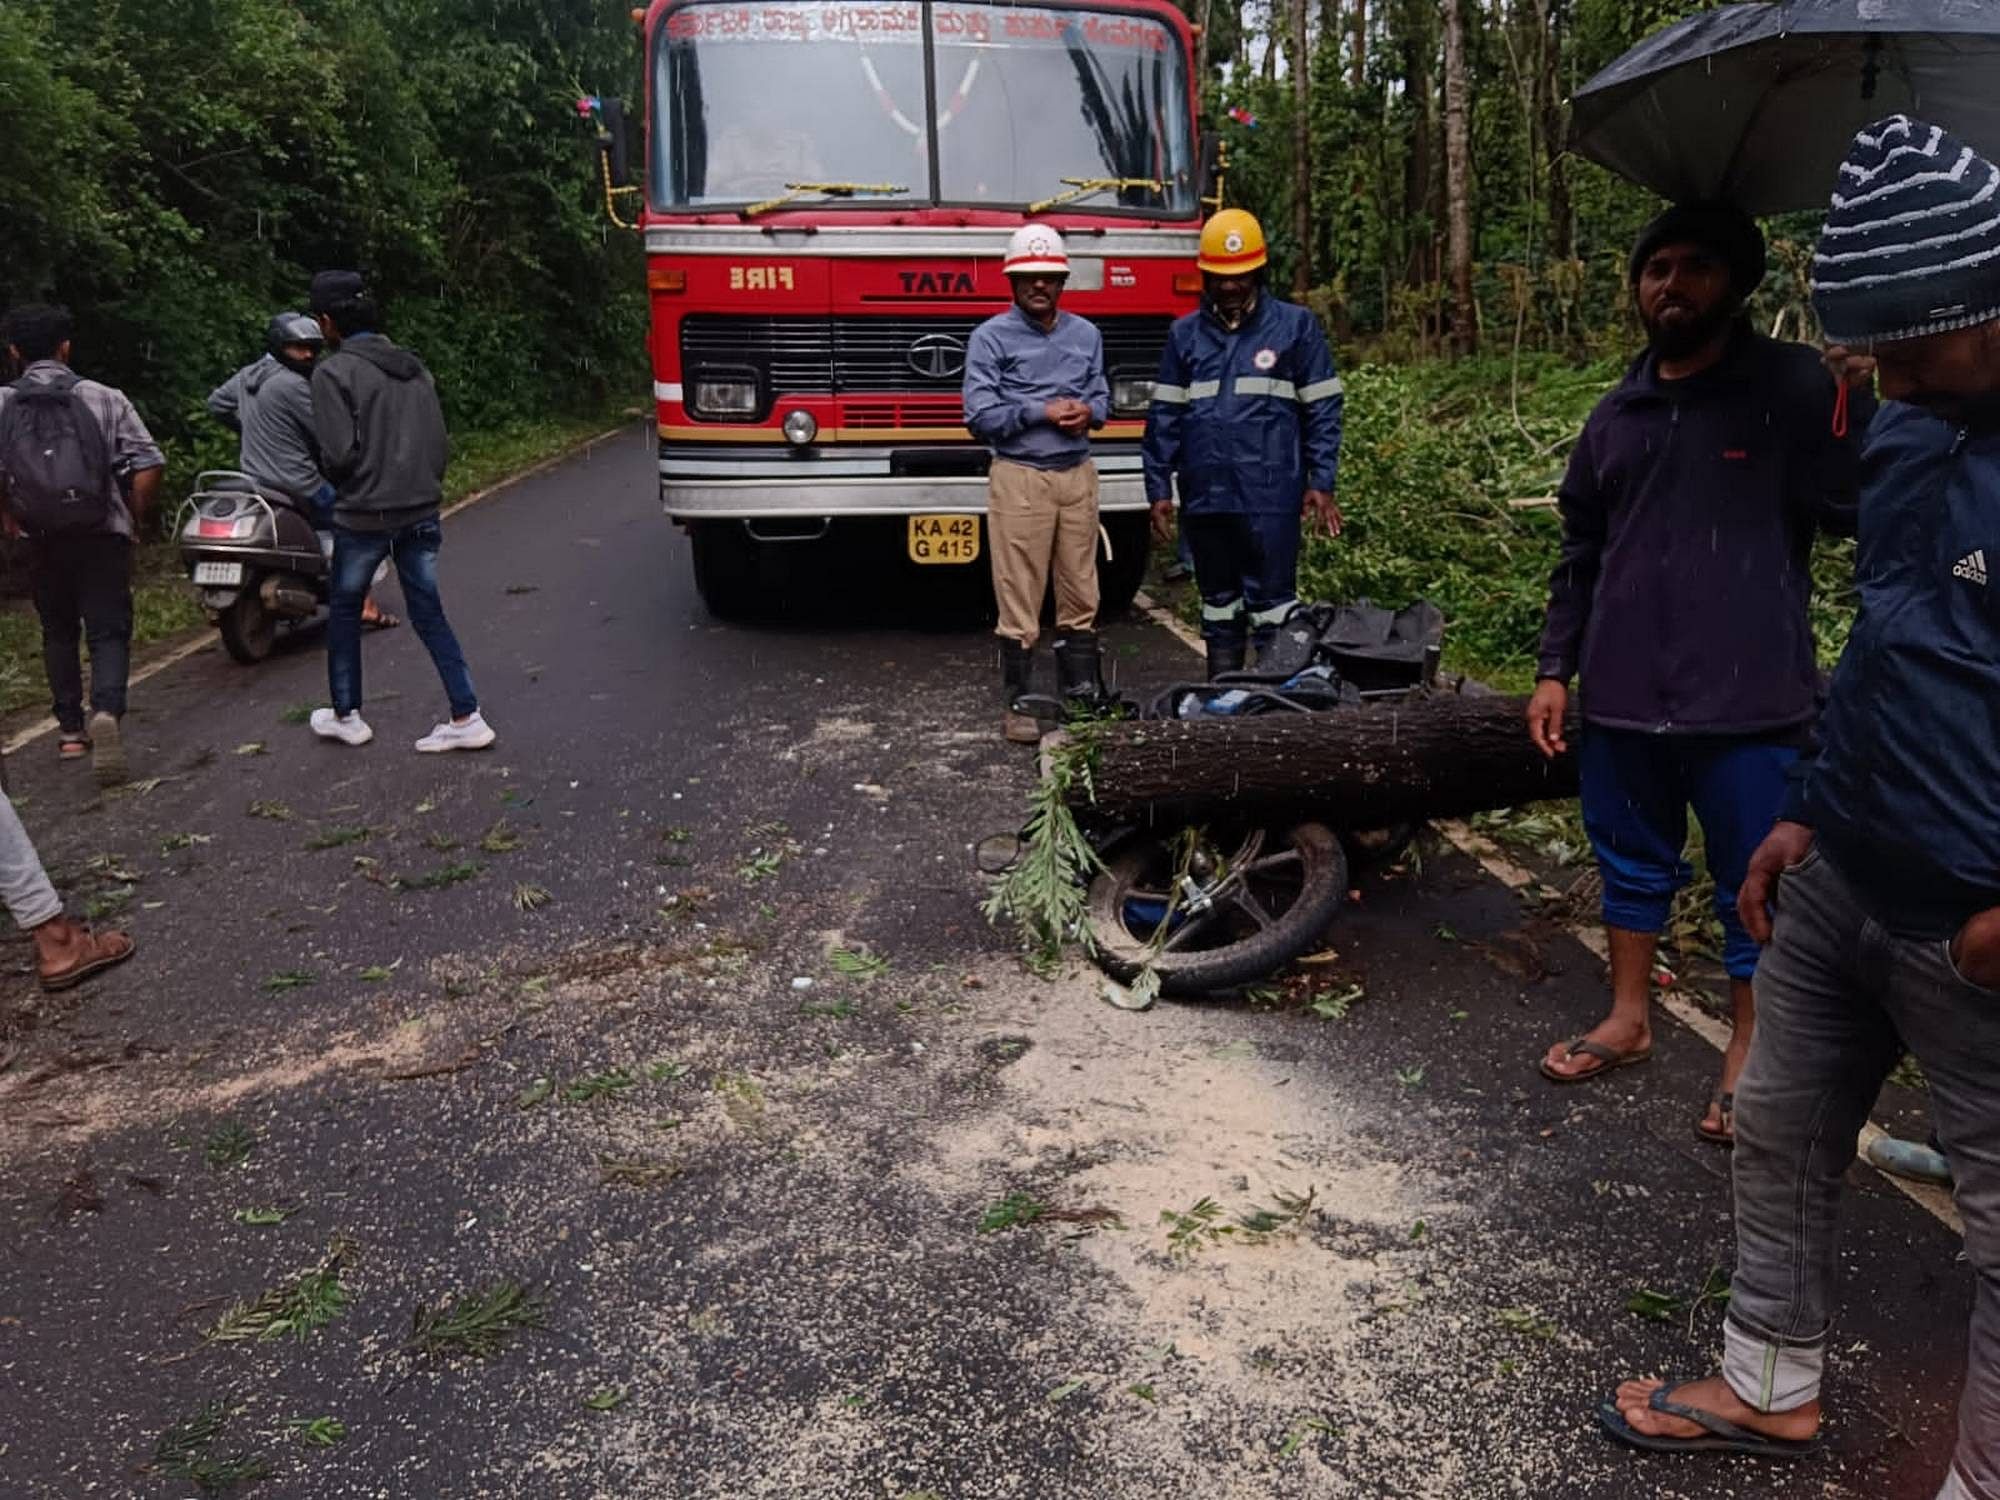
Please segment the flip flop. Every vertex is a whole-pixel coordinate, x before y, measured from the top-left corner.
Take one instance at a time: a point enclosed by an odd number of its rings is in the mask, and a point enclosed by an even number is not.
[[[1710,1099],[1711,1106],[1718,1108],[1723,1120],[1722,1129],[1710,1129],[1705,1118],[1696,1125],[1696,1133],[1703,1139],[1726,1148],[1733,1148],[1735,1141],[1733,1125],[1733,1091],[1719,1091]]]
[[[1545,1077],[1557,1084],[1579,1084],[1599,1077],[1611,1071],[1644,1063],[1651,1059],[1652,1047],[1630,1052],[1621,1052],[1604,1044],[1580,1036],[1565,1043],[1565,1060],[1581,1055],[1599,1059],[1604,1065],[1579,1074],[1567,1075],[1552,1069],[1546,1056],[1540,1060],[1539,1069]]]
[[[129,960],[136,951],[136,943],[126,934],[114,931],[103,933],[90,933],[89,956],[64,970],[39,975],[40,988],[45,992],[54,993],[73,988],[99,972]]]
[[[1822,1439],[1790,1440],[1770,1437],[1750,1431],[1719,1416],[1671,1400],[1677,1386],[1657,1389],[1647,1403],[1654,1410],[1695,1423],[1710,1435],[1699,1437],[1669,1437],[1643,1433],[1631,1426],[1613,1400],[1601,1403],[1597,1411],[1600,1423],[1612,1437],[1635,1448],[1657,1453],[1736,1453],[1771,1459],[1799,1459],[1818,1452]]]
[[[382,611],[371,617],[365,617],[362,622],[364,629],[374,631],[388,630],[400,627],[402,623],[399,617],[386,611]]]

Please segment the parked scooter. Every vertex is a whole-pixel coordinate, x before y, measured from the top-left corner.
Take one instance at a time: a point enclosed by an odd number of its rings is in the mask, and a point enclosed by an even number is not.
[[[178,529],[181,556],[210,621],[217,626],[229,655],[240,664],[256,664],[271,655],[281,625],[297,626],[313,620],[329,601],[331,562],[306,507],[287,496],[261,488],[251,477],[232,471],[204,471],[183,508]],[[377,583],[387,573],[386,565],[376,573]]]

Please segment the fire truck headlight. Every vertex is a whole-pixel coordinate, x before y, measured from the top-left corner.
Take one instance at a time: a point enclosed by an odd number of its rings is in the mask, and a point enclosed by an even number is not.
[[[792,410],[785,415],[782,425],[783,433],[786,441],[796,447],[804,447],[812,443],[818,435],[818,425],[814,416],[806,410]]]
[[[755,380],[719,379],[703,379],[693,385],[693,407],[699,415],[726,418],[741,418],[755,416],[759,406],[759,390]]]
[[[1155,383],[1151,378],[1120,377],[1114,380],[1112,390],[1114,407],[1122,412],[1143,413],[1149,408],[1152,401]]]

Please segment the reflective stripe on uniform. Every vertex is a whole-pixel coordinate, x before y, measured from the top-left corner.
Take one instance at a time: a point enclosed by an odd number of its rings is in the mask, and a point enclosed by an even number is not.
[[[1300,394],[1294,383],[1288,380],[1265,377],[1239,377],[1234,384],[1234,393],[1238,396],[1268,396],[1288,400],[1297,400]]]
[[[1195,401],[1216,398],[1220,393],[1222,383],[1218,380],[1193,381],[1188,388],[1189,398]]]
[[[1298,600],[1294,598],[1278,604],[1251,612],[1250,619],[1254,626],[1261,627],[1281,624],[1297,606]]]
[[[1298,398],[1302,404],[1312,404],[1344,394],[1344,387],[1341,378],[1336,376],[1331,378],[1309,384],[1299,391]]]
[[[1218,604],[1203,601],[1201,612],[1204,622],[1226,623],[1242,618],[1246,612],[1245,601],[1240,596],[1232,600]]]
[[[1152,398],[1155,403],[1182,405],[1190,403],[1191,398],[1189,390],[1181,386],[1155,383]]]

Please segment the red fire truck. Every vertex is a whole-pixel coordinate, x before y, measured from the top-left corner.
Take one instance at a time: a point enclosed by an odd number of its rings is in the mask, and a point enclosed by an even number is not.
[[[1097,443],[1108,554],[1100,557],[1105,605],[1120,608],[1138,587],[1148,546],[1138,442],[1170,320],[1198,304],[1195,245],[1216,166],[1214,141],[1198,134],[1190,86],[1192,31],[1167,0],[1032,5],[954,0],[655,0],[645,16],[648,152],[642,193],[664,512],[690,535],[697,586],[712,612],[727,619],[757,612],[785,591],[782,571],[802,564],[824,578],[855,556],[898,569],[916,598],[948,580],[983,587],[986,454],[963,427],[960,391],[968,334],[1010,298],[1000,265],[1008,233],[1032,216],[1064,231],[1074,266],[1063,306],[1101,327],[1115,404]]]

